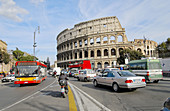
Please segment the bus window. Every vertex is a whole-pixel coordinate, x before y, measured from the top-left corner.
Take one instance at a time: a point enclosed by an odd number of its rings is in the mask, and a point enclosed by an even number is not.
[[[161,67],[160,63],[156,62],[150,62],[149,65],[149,69],[161,69]]]

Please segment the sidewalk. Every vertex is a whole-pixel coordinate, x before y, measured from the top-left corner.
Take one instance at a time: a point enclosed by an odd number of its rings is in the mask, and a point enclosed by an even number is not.
[[[170,77],[163,77],[163,80],[168,81],[170,81]]]

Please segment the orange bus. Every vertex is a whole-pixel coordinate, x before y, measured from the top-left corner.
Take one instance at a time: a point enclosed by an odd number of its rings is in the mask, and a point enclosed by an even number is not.
[[[14,84],[19,84],[21,85],[25,84],[40,83],[47,78],[47,66],[40,62],[34,61],[18,61],[17,63],[16,61],[15,68],[15,79]]]

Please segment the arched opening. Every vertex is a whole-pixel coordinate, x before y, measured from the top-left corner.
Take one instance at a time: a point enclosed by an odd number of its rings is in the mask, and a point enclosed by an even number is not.
[[[97,64],[97,68],[102,68],[102,65],[99,61]]]
[[[104,44],[108,43],[108,39],[109,38],[105,37],[103,39],[103,44]]]
[[[75,59],[77,59],[77,51],[75,54]]]
[[[105,69],[108,65],[109,67],[109,63],[107,62],[105,62],[104,65]]]
[[[79,54],[79,58],[82,58],[82,51],[80,51]]]
[[[90,40],[90,45],[93,45],[94,43],[94,39],[92,37]]]
[[[100,57],[101,55],[101,51],[99,50],[97,50],[97,57]]]
[[[67,54],[67,60],[69,60],[69,54]]]
[[[72,56],[72,53],[70,53],[71,60],[72,58],[73,60]]]
[[[141,52],[141,49],[139,48],[136,50],[139,52]]]
[[[118,37],[118,42],[123,42],[122,37],[120,34]]]
[[[87,42],[88,43],[86,38],[84,41],[84,45],[87,46]]]
[[[94,63],[91,63],[91,69],[94,69]]]
[[[91,57],[94,57],[94,51],[91,51]]]
[[[77,42],[74,42],[74,45],[76,49],[77,47]]]
[[[110,38],[110,43],[114,43],[115,42],[115,38],[116,37],[112,36]]]
[[[99,36],[96,40],[96,43],[99,44],[101,43],[100,38]]]
[[[116,51],[113,47],[113,49],[111,49],[111,54],[112,56],[116,55]]]
[[[84,51],[85,58],[89,57],[88,56],[88,51]]]
[[[79,47],[82,47],[82,40],[79,40]]]
[[[104,56],[108,56],[108,50],[106,48],[104,51]]]
[[[123,52],[123,48],[119,48],[119,55],[122,50]]]

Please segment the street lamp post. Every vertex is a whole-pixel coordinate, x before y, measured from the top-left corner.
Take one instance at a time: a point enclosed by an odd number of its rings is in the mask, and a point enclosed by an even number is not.
[[[35,36],[37,29],[39,34],[40,32],[40,26],[39,26],[35,29],[34,34],[34,42],[33,46],[34,58],[34,62],[35,60],[35,47],[37,47],[35,40]]]

